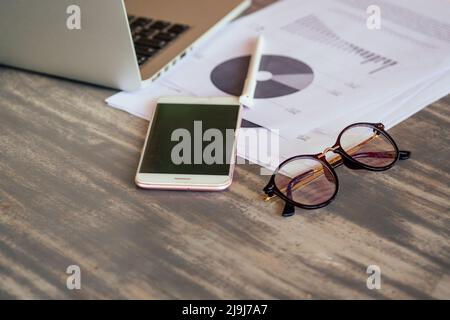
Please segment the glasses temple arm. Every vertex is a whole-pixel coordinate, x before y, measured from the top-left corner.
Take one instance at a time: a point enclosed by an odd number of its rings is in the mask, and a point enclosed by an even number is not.
[[[290,199],[292,200],[292,190],[295,185],[299,182],[306,177],[316,174],[316,170],[309,170],[291,179],[287,185],[286,190],[286,196]],[[289,217],[295,214],[295,206],[287,201],[286,200],[285,205],[282,214],[283,217]],[[317,171],[320,172],[325,171],[325,175],[327,179],[331,179],[327,176],[326,171],[321,168],[321,169]]]
[[[382,151],[378,152],[363,152],[354,154],[351,156],[355,158],[364,157],[368,157],[387,158],[391,157],[392,151]],[[409,151],[399,151],[399,160],[406,160],[410,158],[411,152]]]
[[[288,198],[292,200],[292,188],[296,183],[300,181],[306,176],[310,175],[314,173],[314,170],[310,170],[308,171],[303,173],[291,179],[286,188],[286,195]],[[285,217],[289,217],[294,215],[295,213],[295,206],[291,203],[287,201],[285,201],[285,205],[282,212],[282,216]]]
[[[300,181],[304,178],[311,175],[312,174],[314,174],[314,170],[309,170],[291,179],[287,185],[286,190],[286,196],[291,199],[292,199],[292,188]]]
[[[289,217],[294,215],[295,213],[295,206],[292,204],[286,201],[282,212],[282,216],[285,217]]]
[[[411,152],[409,151],[399,151],[399,160],[406,160],[410,158],[411,154]]]

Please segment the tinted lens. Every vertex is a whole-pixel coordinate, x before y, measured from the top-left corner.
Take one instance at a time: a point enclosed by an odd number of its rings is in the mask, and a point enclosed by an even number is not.
[[[357,162],[375,168],[380,168],[387,167],[394,163],[398,156],[398,152],[396,148],[386,135],[380,130],[373,126],[357,125],[346,129],[343,133],[340,140],[340,144],[344,151]]]
[[[335,193],[337,187],[336,182],[336,178],[330,169],[324,163],[314,158],[306,157],[304,158],[296,158],[283,165],[275,175],[275,184],[280,191],[288,198],[300,204],[307,205],[319,205],[324,203],[331,199]]]

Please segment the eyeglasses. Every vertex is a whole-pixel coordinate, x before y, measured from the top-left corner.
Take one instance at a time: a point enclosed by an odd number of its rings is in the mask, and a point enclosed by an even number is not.
[[[347,127],[340,133],[334,146],[326,149],[321,153],[313,155],[301,155],[290,158],[281,163],[272,176],[268,184],[263,190],[267,196],[266,201],[277,195],[286,202],[282,215],[288,217],[295,214],[295,207],[306,209],[317,209],[325,206],[332,202],[336,196],[339,188],[339,181],[335,169],[343,164],[349,169],[358,170],[363,169],[371,171],[384,171],[390,169],[399,160],[406,160],[412,154],[408,151],[400,151],[392,138],[384,129],[384,125],[380,123],[376,124],[368,123],[356,123]],[[335,155],[327,160],[327,155],[330,151]]]

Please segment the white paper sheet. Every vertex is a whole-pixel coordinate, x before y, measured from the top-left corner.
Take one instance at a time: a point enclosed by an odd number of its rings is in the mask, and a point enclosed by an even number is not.
[[[249,144],[240,139],[238,145],[238,155],[269,169],[274,169],[280,161],[297,154],[317,153],[334,143],[337,135],[346,125],[359,121],[383,122],[388,129],[449,92],[450,88],[450,26],[444,22],[450,11],[436,10],[446,3],[438,0],[428,1],[425,6],[422,1],[395,1],[395,6],[401,6],[404,19],[414,17],[419,21],[404,21],[388,11],[380,33],[357,25],[364,22],[365,11],[360,13],[364,0],[308,1],[285,0],[236,22],[200,52],[186,59],[172,73],[145,89],[131,93],[121,92],[107,99],[107,104],[141,117],[149,119],[158,98],[162,96],[214,96],[227,95],[218,88],[232,81],[234,71],[240,77],[245,76],[235,64],[246,62],[240,57],[249,53],[253,37],[263,31],[269,44],[265,49],[266,55],[277,55],[268,60],[269,66],[285,73],[271,78],[290,87],[300,84],[307,88],[282,97],[259,99],[252,110],[245,110],[244,118],[273,130],[280,129],[281,137],[264,128],[244,130],[256,132],[261,136],[275,137],[279,142],[279,152],[268,154],[257,143]],[[347,42],[376,54],[390,57],[391,62],[396,61],[396,65],[386,66],[383,59],[379,64],[374,60],[361,64],[361,57]],[[314,74],[313,83],[306,85],[311,79],[308,74],[291,76],[292,70],[298,70],[298,61],[306,62],[312,69]],[[302,37],[280,31],[280,26],[294,23],[301,32]],[[339,35],[340,45],[326,40],[329,36],[328,31]],[[393,1],[381,1],[382,5],[392,9]],[[222,63],[236,57],[236,61],[215,68]],[[406,3],[422,14],[406,9]],[[281,55],[293,58],[284,60],[279,64]],[[319,34],[327,35],[325,40]],[[265,89],[259,94],[267,94]],[[228,90],[235,90],[232,85]]]
[[[422,1],[393,1],[387,2],[397,10],[410,11],[415,8],[414,14],[403,15],[405,19],[422,19],[418,23],[430,23],[422,26],[425,30],[435,28],[434,24],[442,24],[440,31],[435,34],[411,27],[407,21],[385,22],[385,27],[378,30],[369,30],[365,24],[367,12],[355,9],[356,5],[351,6],[352,1],[306,1],[284,0],[261,14],[236,22],[218,39],[170,76],[170,82],[196,95],[213,96],[231,94],[240,95],[253,40],[259,34],[264,34],[266,38],[265,56],[261,69],[270,70],[272,74],[261,74],[268,80],[258,83],[257,96],[270,97],[257,100],[254,108],[245,110],[244,118],[270,129],[277,129],[286,138],[298,136],[322,125],[324,121],[330,121],[352,112],[387,100],[432,77],[437,73],[450,67],[450,26],[444,22],[417,12],[424,6]],[[442,11],[442,1],[427,1],[427,10]],[[450,9],[447,15],[450,22]]]

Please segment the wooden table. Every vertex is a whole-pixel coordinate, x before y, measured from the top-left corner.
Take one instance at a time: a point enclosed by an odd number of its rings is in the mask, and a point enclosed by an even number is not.
[[[281,201],[263,202],[261,190],[267,181],[256,166],[242,165],[236,169],[235,181],[228,191],[217,193],[146,191],[136,188],[133,181],[148,122],[105,106],[104,99],[115,91],[0,66],[0,298],[7,298],[330,298],[450,298],[449,212],[450,208],[450,95],[435,103],[390,131],[402,148],[413,151],[413,158],[384,173],[353,172],[344,168],[338,169],[342,186],[337,200],[326,208],[313,211],[298,211],[295,217],[286,220],[280,217]],[[381,290],[369,290],[366,286],[366,267],[377,264],[381,270]],[[81,270],[81,290],[67,290],[66,267],[77,264]],[[270,1],[258,1],[254,8]]]

